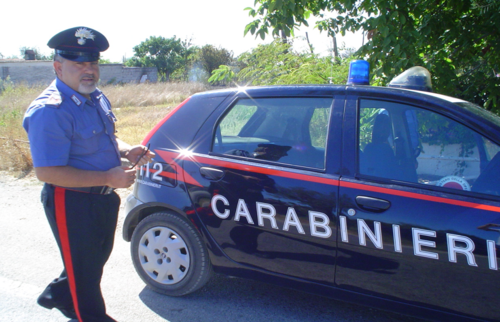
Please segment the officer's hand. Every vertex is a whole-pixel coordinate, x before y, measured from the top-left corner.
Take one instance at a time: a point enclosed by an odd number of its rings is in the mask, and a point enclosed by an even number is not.
[[[150,162],[155,155],[155,153],[151,151],[146,147],[142,145],[137,145],[131,147],[126,156],[126,157],[132,164],[140,167],[141,166],[146,164]]]
[[[131,186],[134,182],[136,177],[136,170],[125,167],[119,166],[106,171],[106,175],[108,176],[108,180],[107,186],[114,188],[127,188]]]

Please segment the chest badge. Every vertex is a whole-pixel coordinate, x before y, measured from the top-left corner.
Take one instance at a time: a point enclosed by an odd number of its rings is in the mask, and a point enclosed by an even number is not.
[[[77,106],[79,106],[83,103],[75,96],[77,95],[72,95],[71,98]]]

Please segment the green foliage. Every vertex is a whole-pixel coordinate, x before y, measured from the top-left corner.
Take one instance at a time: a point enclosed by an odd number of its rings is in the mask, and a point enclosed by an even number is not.
[[[133,48],[135,53],[132,58],[125,62],[125,65],[131,67],[157,67],[159,79],[163,81],[167,81],[170,80],[170,76],[179,69],[181,69],[181,71],[177,73],[177,77],[187,75],[187,66],[194,52],[198,48],[192,47],[190,41],[183,41],[175,36],[171,38],[158,37],[152,36]]]
[[[221,134],[225,136],[239,136],[240,132],[243,127],[257,110],[257,106],[235,105],[229,113],[223,120],[220,124]]]
[[[7,93],[13,91],[14,87],[14,83],[10,80],[10,76],[7,76],[4,80],[0,79],[0,95],[4,93]]]
[[[17,110],[10,110],[12,111],[5,112],[0,114],[0,126],[5,127],[6,127],[13,122],[17,121],[22,120],[23,116],[24,116],[22,112]]]
[[[99,64],[112,64],[111,60],[110,59],[106,59],[102,57],[100,57],[99,62]]]
[[[477,0],[473,1],[474,8],[482,10],[481,11],[481,13],[486,13],[490,10],[499,10],[500,8],[500,1],[498,0]]]
[[[111,85],[116,83],[116,77],[111,78],[108,82],[107,80],[106,85]]]
[[[328,123],[330,119],[330,109],[326,108],[316,108],[311,119],[310,131],[311,141],[312,146],[319,148],[326,148],[326,141],[328,130]]]
[[[310,14],[315,12],[315,6],[308,7],[304,5],[309,1],[299,0],[295,1],[277,0],[256,0],[254,5],[259,6],[255,9],[251,8],[244,9],[249,11],[249,15],[253,17],[262,16],[264,17],[255,20],[247,25],[244,32],[245,36],[249,32],[264,39],[266,35],[271,31],[272,35],[285,39],[288,37],[294,36],[294,28],[303,25],[309,26],[307,20],[309,18]]]
[[[371,66],[372,84],[385,85],[394,77],[410,67],[419,65],[427,68],[433,76],[434,91],[462,98],[480,105],[498,114],[500,113],[500,44],[500,6],[498,0],[468,0],[460,1],[438,0],[377,0],[363,1],[341,0],[301,0],[290,2],[275,0],[255,0],[255,9],[247,8],[250,16],[257,18],[248,24],[245,30],[263,38],[270,32],[275,36],[282,31],[289,34],[300,25],[307,25],[307,19],[311,14],[319,18],[316,27],[332,36],[341,33],[361,31],[367,32],[369,41],[356,53],[361,57],[367,57]],[[327,12],[335,12],[335,18],[325,17]]]
[[[417,117],[419,126],[419,133],[426,133],[426,135],[421,137],[421,141],[430,145],[437,145],[442,147],[445,145],[456,144],[460,144],[462,148],[462,152],[470,149],[475,146],[477,143],[472,131],[466,127],[458,123],[451,121],[447,118],[435,113],[417,113]]]
[[[192,44],[192,39],[186,39],[181,42],[185,49],[182,53],[182,61],[183,61],[182,65],[173,72],[170,79],[177,81],[188,81],[190,78],[193,71],[196,67],[197,59],[200,48]]]
[[[222,65],[228,65],[232,62],[233,58],[233,53],[223,48],[217,48],[212,45],[205,45],[199,50],[198,55],[198,59],[206,72],[210,75],[214,70],[218,68]]]
[[[375,120],[376,116],[380,113],[381,109],[377,108],[363,108],[360,110],[359,133],[359,145],[362,150],[364,150],[365,146],[372,141],[372,137],[373,127]]]
[[[227,83],[231,82],[236,75],[230,66],[224,65],[220,65],[218,69],[212,71],[212,76],[207,81],[213,84],[218,83]]]
[[[321,57],[308,53],[300,53],[293,51],[291,43],[285,43],[279,40],[276,40],[270,44],[260,45],[249,52],[242,54],[238,59],[242,69],[237,75],[237,79],[240,84],[264,85],[307,84],[326,84],[330,83],[345,84],[347,80],[348,67],[347,60],[333,60],[329,57]]]

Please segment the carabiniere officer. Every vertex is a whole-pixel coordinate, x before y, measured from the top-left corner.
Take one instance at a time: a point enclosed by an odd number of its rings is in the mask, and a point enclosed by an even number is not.
[[[114,192],[114,188],[128,188],[135,180],[136,169],[121,166],[121,157],[140,166],[150,162],[154,154],[141,145],[131,146],[115,138],[115,119],[109,100],[96,86],[100,77],[98,61],[101,53],[109,47],[107,39],[98,31],[85,27],[76,27],[60,32],[49,40],[48,47],[55,49],[53,66],[57,77],[45,91],[31,103],[24,117],[23,125],[28,134],[35,173],[38,179],[45,182],[42,192],[42,201],[46,215],[62,255],[64,269],[61,275],[52,281],[38,298],[38,303],[47,309],[57,308],[67,317],[77,319],[81,322],[100,321],[116,321],[107,315],[100,287],[103,268],[112,250],[120,201],[119,196]]]

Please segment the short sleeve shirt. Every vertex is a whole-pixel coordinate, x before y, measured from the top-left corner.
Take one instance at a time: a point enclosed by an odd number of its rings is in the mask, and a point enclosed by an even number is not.
[[[87,170],[106,171],[121,164],[120,157],[115,135],[114,124],[117,120],[111,110],[110,102],[100,90],[96,89],[87,99],[56,78],[54,82],[30,105],[24,117],[23,126],[28,134],[34,167],[63,166],[70,166],[80,169]]]

